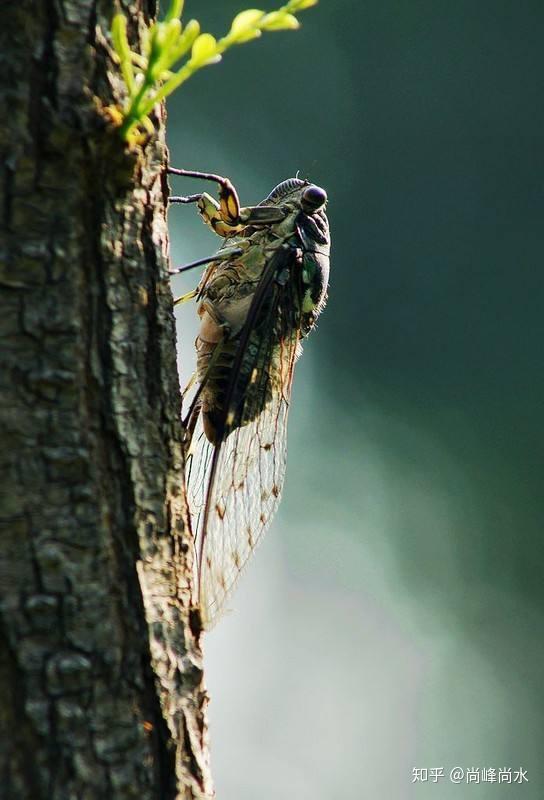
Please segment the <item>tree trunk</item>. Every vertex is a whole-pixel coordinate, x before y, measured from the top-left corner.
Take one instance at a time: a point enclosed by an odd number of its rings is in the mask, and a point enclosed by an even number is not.
[[[1,6],[0,59],[2,206],[3,221],[0,316],[0,796],[5,800],[184,799],[211,796],[198,616],[191,611],[192,552],[183,494],[180,407],[171,294],[167,278],[167,252],[164,120],[156,120],[158,136],[134,153],[129,153],[100,110],[119,99],[123,90],[105,38],[115,5],[109,0],[20,0]],[[131,4],[129,32],[133,41],[153,8],[141,1]]]

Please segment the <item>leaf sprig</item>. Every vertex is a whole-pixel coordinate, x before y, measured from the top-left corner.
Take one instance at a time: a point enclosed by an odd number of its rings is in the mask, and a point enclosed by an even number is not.
[[[227,34],[219,39],[208,33],[201,33],[198,21],[192,19],[184,26],[181,21],[184,0],[171,0],[169,9],[164,19],[153,23],[145,32],[140,53],[132,51],[128,42],[126,17],[120,12],[113,17],[111,32],[112,41],[127,90],[127,101],[115,116],[118,120],[120,134],[125,141],[131,142],[138,139],[143,129],[150,134],[155,130],[149,115],[156,104],[168,96],[198,70],[221,60],[222,54],[231,47],[258,38],[265,31],[296,29],[301,26],[295,13],[318,4],[318,0],[290,0],[278,9],[269,13],[256,9],[248,9],[236,15]],[[174,70],[174,66],[185,57],[184,63]]]

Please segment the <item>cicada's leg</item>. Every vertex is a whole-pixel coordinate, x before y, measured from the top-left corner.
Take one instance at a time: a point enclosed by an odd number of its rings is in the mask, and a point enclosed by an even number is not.
[[[189,301],[196,297],[198,294],[198,288],[197,288],[175,299],[174,300],[174,305],[179,305]]]
[[[182,304],[198,296],[202,285],[206,283],[210,273],[213,269],[214,264],[224,261],[237,256],[243,253],[243,248],[239,246],[234,247],[226,247],[212,256],[201,259],[168,271],[168,276],[174,276],[180,274],[202,265],[211,264],[211,267],[206,271],[197,288],[185,294],[174,300],[174,305]]]
[[[280,222],[285,218],[287,211],[279,206],[258,206],[241,208],[237,193],[230,180],[218,175],[172,168],[168,168],[168,172],[172,174],[214,181],[219,184],[219,202],[206,193],[184,196],[174,196],[170,198],[170,203],[197,203],[199,212],[205,222],[219,235],[226,238],[240,232],[248,225],[266,225]]]
[[[211,256],[203,258],[182,266],[169,270],[167,275],[172,276],[177,275],[185,272],[197,267],[213,262],[218,262],[230,259],[231,257],[240,255],[243,251],[242,246],[236,246],[234,247],[224,247],[218,252]]]
[[[230,180],[218,175],[169,167],[168,173],[188,177],[192,177],[216,182],[219,186],[219,202],[206,193],[191,195],[185,197],[179,196],[170,197],[170,203],[196,203],[200,214],[204,221],[208,225],[220,236],[227,237],[240,232],[244,227],[240,219],[240,204],[237,193]]]
[[[191,376],[187,384],[183,390],[182,393],[182,397],[184,397],[192,387],[196,381],[197,375],[196,369]]]

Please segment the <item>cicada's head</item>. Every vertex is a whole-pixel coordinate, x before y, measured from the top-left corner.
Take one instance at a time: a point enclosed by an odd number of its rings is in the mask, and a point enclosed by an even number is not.
[[[287,213],[277,232],[287,236],[292,235],[293,246],[302,251],[301,270],[303,293],[302,307],[305,317],[303,324],[303,333],[307,333],[313,326],[317,317],[325,304],[329,275],[330,238],[328,220],[325,212],[327,197],[325,190],[315,184],[296,178],[290,178],[279,184],[261,204],[267,206],[275,205],[284,208]]]
[[[313,184],[309,184],[303,188],[300,197],[301,208],[306,214],[311,216],[325,207],[328,198],[325,190],[318,186]]]
[[[327,194],[324,189],[308,181],[297,178],[289,178],[276,186],[268,196],[260,205],[267,206],[278,206],[286,208],[288,220],[292,220],[293,232],[298,234],[303,250],[311,252],[318,252],[328,256],[330,248],[329,227],[325,211],[327,200]]]

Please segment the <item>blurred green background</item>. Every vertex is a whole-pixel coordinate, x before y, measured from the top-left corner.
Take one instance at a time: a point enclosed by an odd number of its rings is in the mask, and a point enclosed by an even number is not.
[[[323,0],[301,16],[302,30],[269,35],[226,54],[223,63],[199,73],[169,101],[168,137],[174,166],[219,172],[232,178],[245,205],[260,201],[279,181],[299,171],[328,190],[333,249],[329,304],[297,367],[290,419],[288,471],[282,508],[231,602],[233,610],[206,639],[213,764],[219,800],[374,798],[543,798],[543,525],[542,230],[544,5],[540,2],[422,0],[418,2]],[[189,206],[170,211],[173,262],[180,264],[212,253],[218,243]],[[185,18],[197,16],[206,31],[222,35],[243,0],[187,0]],[[530,783],[452,785],[446,775],[454,767],[526,769]],[[195,307],[180,307],[178,333],[183,377],[192,371]],[[444,767],[446,776],[437,783],[412,784],[412,767]],[[195,182],[176,180],[175,193],[198,192]],[[196,276],[177,281],[175,291],[192,289]]]

